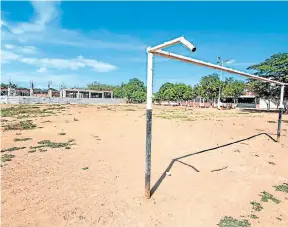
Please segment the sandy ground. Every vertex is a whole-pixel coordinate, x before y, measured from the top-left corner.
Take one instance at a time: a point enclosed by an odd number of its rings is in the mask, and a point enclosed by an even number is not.
[[[250,113],[233,111],[222,111],[210,109],[187,109],[179,107],[156,107],[153,114],[152,165],[152,197],[148,200],[144,198],[145,140],[145,106],[67,106],[67,110],[56,116],[32,118],[39,127],[33,130],[23,130],[20,135],[16,135],[19,131],[2,131],[2,149],[17,146],[26,146],[26,149],[11,151],[16,157],[2,167],[2,226],[9,227],[63,226],[67,227],[106,226],[168,226],[191,227],[216,226],[224,216],[231,216],[240,220],[247,219],[254,227],[288,226],[288,193],[275,191],[274,185],[288,182],[288,123],[283,122],[281,143],[275,143],[277,126],[276,122],[278,117],[277,113]],[[28,153],[30,146],[35,146],[40,140],[50,140],[54,142],[63,142],[74,138],[76,144],[69,149],[60,148],[56,149],[50,148],[45,152]],[[261,202],[264,209],[259,212],[253,211],[250,202],[262,200],[259,194],[265,190],[282,201],[278,204],[271,202]],[[30,141],[14,142],[14,138],[32,137]],[[249,214],[256,214],[260,219],[250,219]],[[63,131],[67,135],[57,135]],[[189,154],[186,158],[178,158]],[[288,120],[287,114],[283,119]]]

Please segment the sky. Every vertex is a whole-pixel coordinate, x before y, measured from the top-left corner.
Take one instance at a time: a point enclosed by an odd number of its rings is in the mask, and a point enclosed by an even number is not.
[[[197,51],[193,53],[179,44],[175,46],[167,48],[167,51],[210,62],[215,64],[219,55],[224,60],[229,60],[224,66],[248,72],[247,67],[265,60],[275,53],[288,52],[288,35],[287,16],[288,2],[96,2],[57,2],[1,1],[1,81],[7,83],[10,79],[19,86],[29,87],[30,81],[34,80],[34,87],[47,88],[48,81],[52,81],[52,87],[58,89],[60,85],[83,87],[92,82],[116,85],[135,77],[140,79],[146,83],[147,61],[146,48],[182,36],[197,46]],[[220,72],[214,70],[160,57],[155,57],[154,68],[153,90],[157,91],[164,82],[183,83],[194,85],[199,82],[202,76]],[[238,79],[244,78],[223,72],[223,78],[232,76]]]

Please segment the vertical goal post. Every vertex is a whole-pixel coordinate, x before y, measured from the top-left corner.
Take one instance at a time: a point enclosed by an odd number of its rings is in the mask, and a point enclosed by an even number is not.
[[[187,57],[169,52],[163,51],[162,49],[167,47],[181,43],[186,47],[192,52],[196,51],[195,45],[191,43],[182,36],[178,38],[165,42],[154,47],[148,47],[147,50],[148,57],[147,62],[147,95],[146,118],[146,151],[145,180],[145,196],[148,200],[151,196],[151,189],[150,185],[151,179],[151,156],[152,134],[152,105],[153,83],[153,59],[154,55],[165,57],[170,59],[179,60],[184,62],[219,70],[253,79],[271,83],[276,84],[281,86],[280,100],[278,121],[277,134],[277,142],[280,142],[281,128],[282,117],[284,106],[284,87],[288,85],[287,83],[272,80],[267,78],[263,78],[255,75],[240,71],[210,63]]]

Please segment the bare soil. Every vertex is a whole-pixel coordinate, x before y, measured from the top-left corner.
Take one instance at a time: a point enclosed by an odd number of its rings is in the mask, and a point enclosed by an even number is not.
[[[27,148],[8,152],[1,152],[16,155],[12,160],[2,163],[2,226],[9,227],[51,227],[130,226],[145,227],[158,226],[201,227],[216,226],[224,216],[230,216],[239,220],[246,219],[255,227],[288,226],[288,193],[276,191],[273,186],[288,182],[288,115],[283,116],[281,143],[275,142],[276,136],[278,113],[251,113],[234,110],[196,109],[187,109],[183,107],[157,107],[153,110],[152,155],[152,197],[148,201],[144,196],[145,147],[146,124],[145,106],[111,106],[65,105],[66,109],[53,116],[27,118],[36,124],[37,128],[29,130],[2,131],[1,150],[13,147],[25,147]],[[70,139],[76,139],[70,149],[47,147],[43,147],[44,152],[36,148],[36,152],[30,152],[30,146],[37,146],[39,141],[46,140],[53,142],[66,142]],[[281,201],[278,205],[273,202],[262,202],[259,194],[265,190]],[[253,200],[262,204],[263,210],[255,212],[250,204]],[[7,116],[5,124],[21,121]],[[33,138],[30,140],[14,142],[15,138]],[[257,215],[258,219],[249,218],[251,214]]]

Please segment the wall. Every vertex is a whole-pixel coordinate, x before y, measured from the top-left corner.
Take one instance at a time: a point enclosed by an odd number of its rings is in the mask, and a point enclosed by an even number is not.
[[[52,103],[61,104],[121,104],[122,100],[121,99],[109,98],[102,98],[96,99],[98,98],[92,99],[84,98],[80,99],[72,98],[64,98],[56,97],[50,98],[44,97],[14,96],[0,96],[0,103],[3,104],[48,104]]]
[[[264,99],[260,99],[259,104],[259,109],[267,109],[267,105]],[[277,109],[277,105],[271,101],[270,104],[270,109]]]

